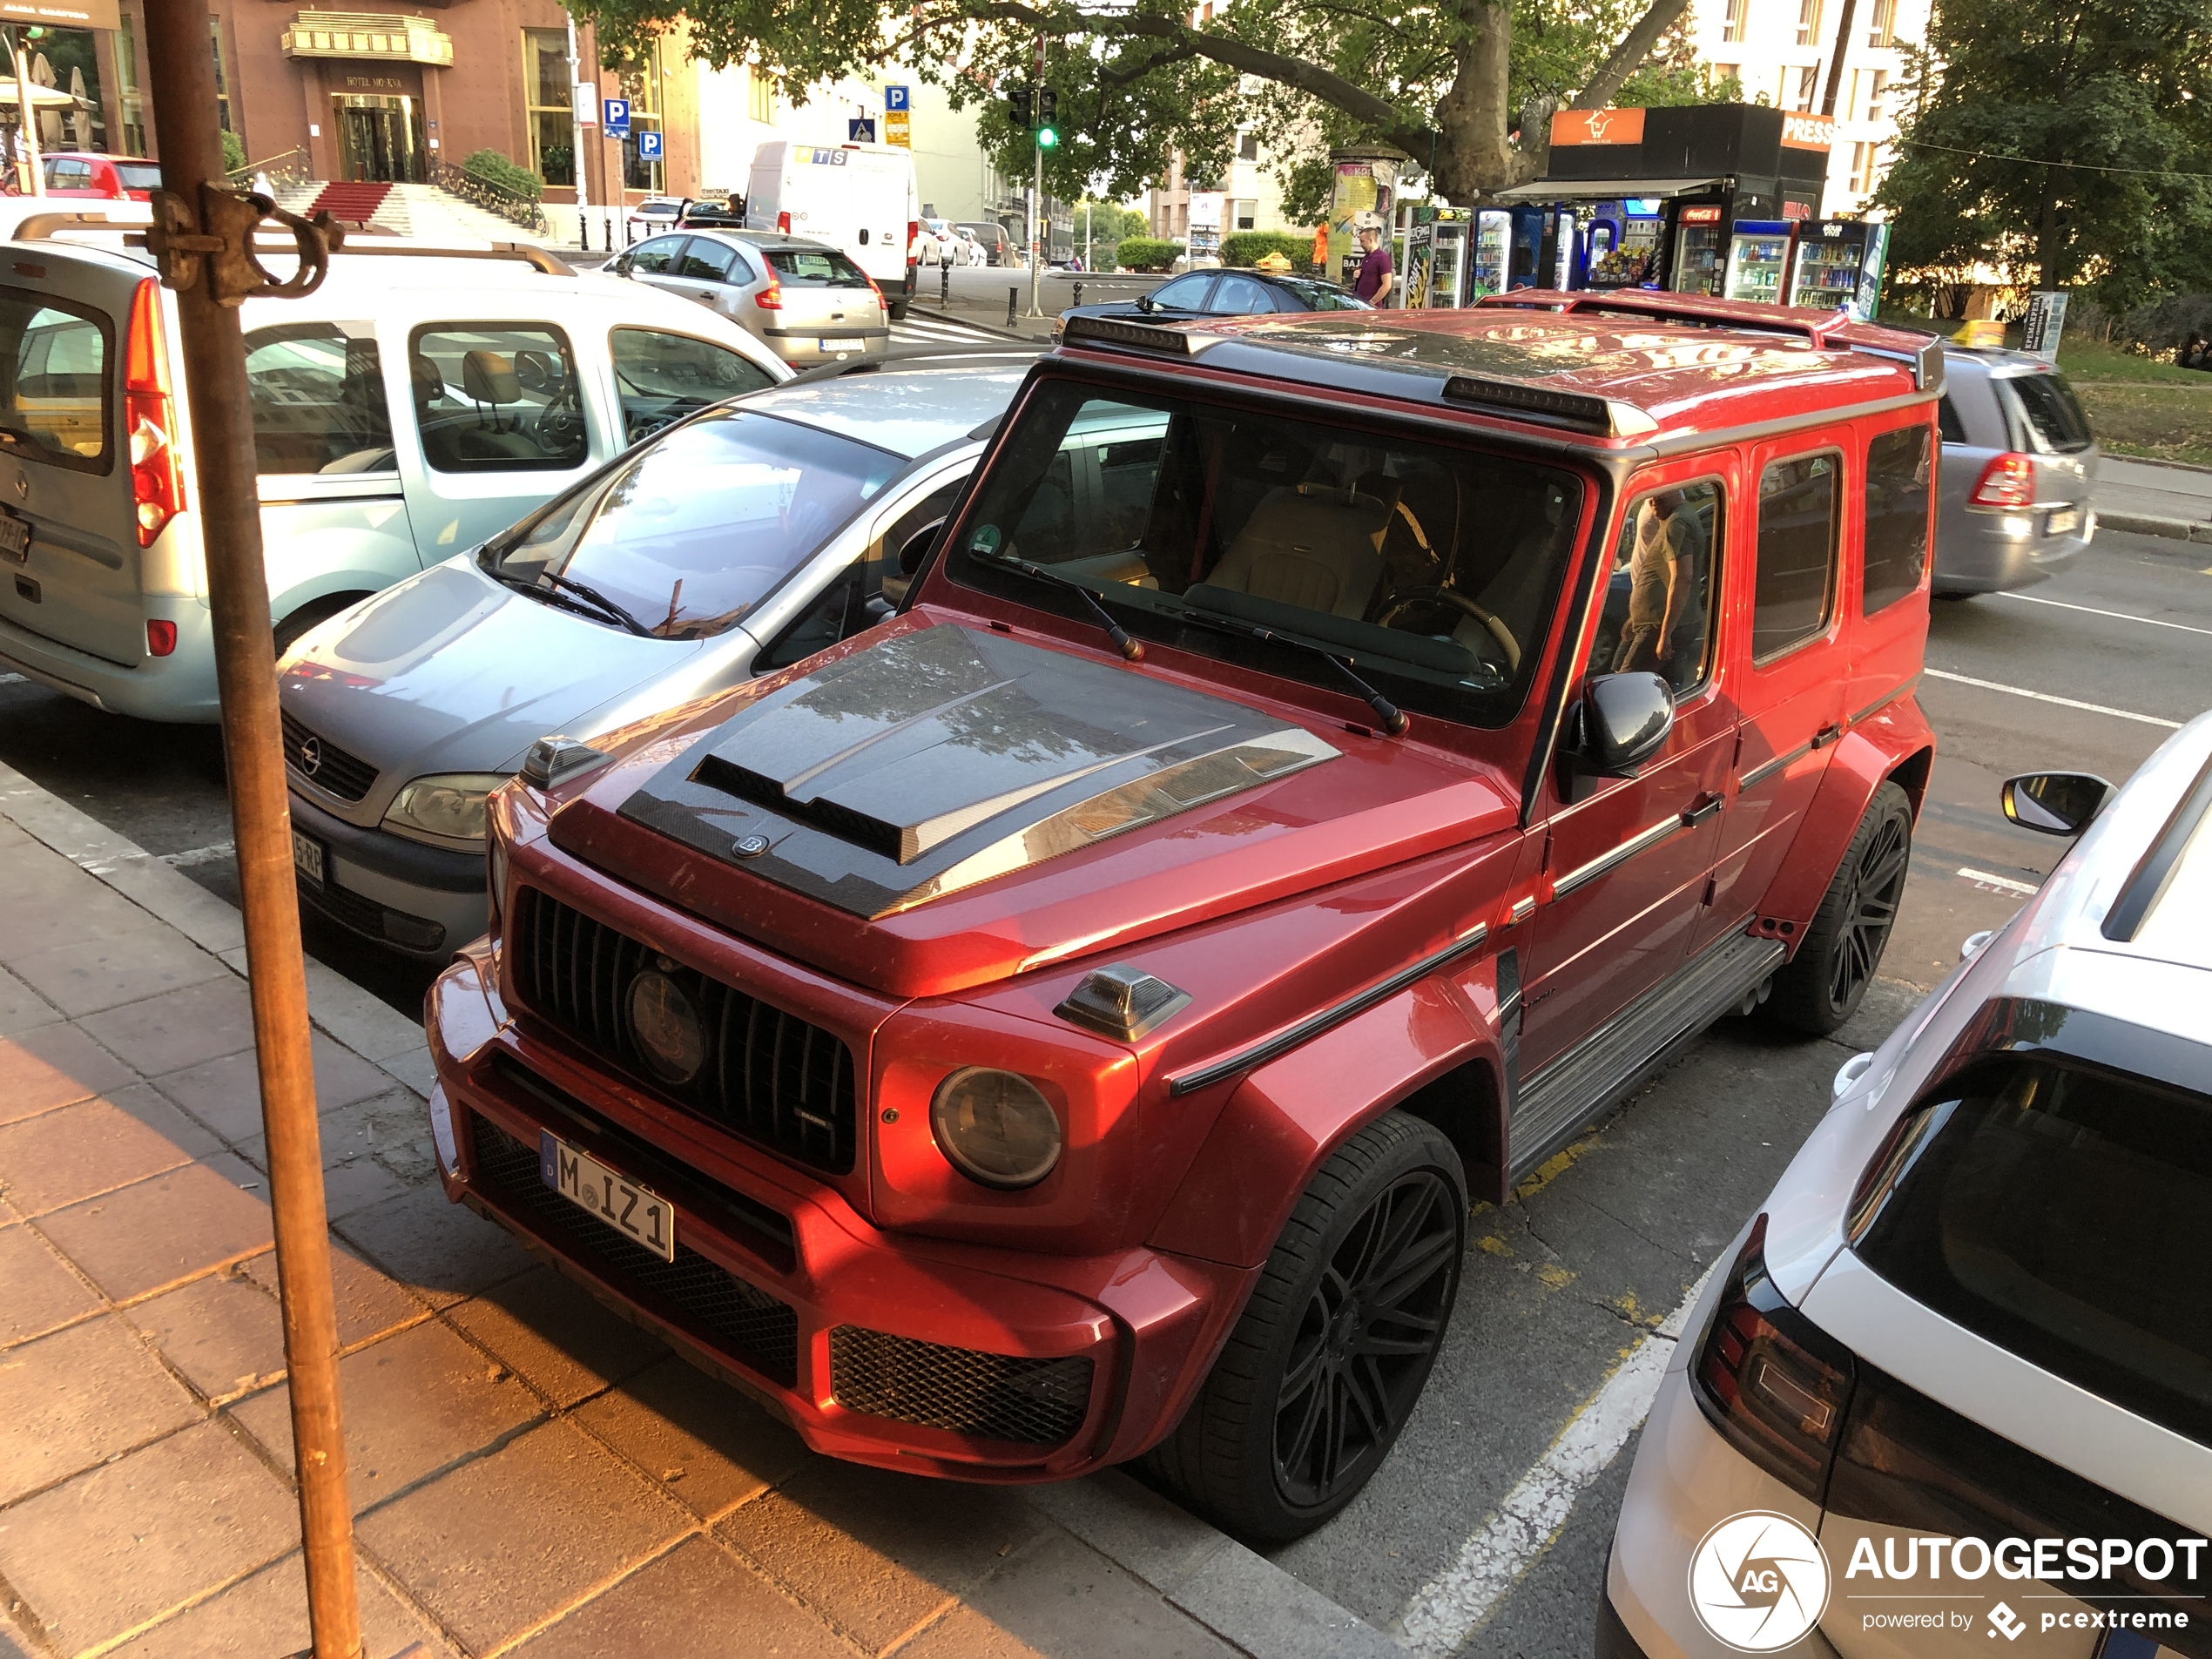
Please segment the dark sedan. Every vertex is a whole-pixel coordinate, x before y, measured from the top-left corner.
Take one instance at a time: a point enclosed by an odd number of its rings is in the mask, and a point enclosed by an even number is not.
[[[1133,321],[1177,321],[1198,318],[1370,308],[1367,303],[1332,283],[1312,278],[1275,275],[1251,270],[1204,269],[1180,275],[1132,300],[1069,308],[1055,321],[1055,337],[1070,316],[1099,317]]]

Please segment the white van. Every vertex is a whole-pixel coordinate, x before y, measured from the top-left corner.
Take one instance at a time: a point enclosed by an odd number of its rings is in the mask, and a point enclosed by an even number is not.
[[[480,543],[648,434],[701,406],[787,380],[792,372],[757,339],[702,307],[605,277],[581,276],[538,250],[411,248],[366,239],[362,251],[341,253],[320,290],[302,300],[250,300],[242,309],[267,578],[279,651],[322,618],[393,583]],[[148,255],[109,233],[102,245],[17,238],[0,276],[0,665],[111,711],[158,720],[206,723],[219,718],[192,433],[172,294],[160,287]]]
[[[798,236],[838,247],[875,281],[888,302],[892,320],[903,319],[912,299],[914,278],[907,256],[920,229],[919,192],[910,151],[900,146],[853,144],[830,148],[775,140],[759,146],[745,199],[745,228]]]

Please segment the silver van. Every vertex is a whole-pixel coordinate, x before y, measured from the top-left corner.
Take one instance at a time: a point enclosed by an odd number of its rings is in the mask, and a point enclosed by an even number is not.
[[[2019,352],[1948,347],[1945,352],[1946,380],[1939,415],[1942,443],[1936,559],[1930,585],[1935,597],[1954,598],[2017,588],[2047,579],[2069,564],[2089,545],[2096,525],[2091,495],[2100,455],[2086,415],[2062,374],[2039,358]]]
[[[243,311],[272,613],[279,649],[337,610],[483,541],[658,428],[697,408],[790,378],[780,360],[735,325],[674,299],[572,270],[537,250],[431,249],[397,244],[340,254],[321,289],[306,300],[249,301]],[[163,721],[213,723],[219,711],[191,428],[173,302],[144,253],[97,232],[80,240],[9,241],[0,267],[0,665],[111,711]]]

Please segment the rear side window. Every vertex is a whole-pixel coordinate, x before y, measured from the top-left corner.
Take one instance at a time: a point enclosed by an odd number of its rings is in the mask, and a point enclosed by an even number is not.
[[[727,278],[732,256],[730,249],[725,245],[703,239],[693,239],[685,246],[680,260],[673,273],[690,280],[719,281]]]
[[[2040,453],[2072,454],[2088,448],[2093,441],[2087,421],[2070,386],[2054,371],[2001,378],[1994,381],[2000,397],[2007,401],[2025,435],[2027,447]]]
[[[588,444],[576,362],[565,334],[552,324],[499,323],[432,325],[415,330],[410,340],[409,369],[414,408],[426,460],[434,470],[454,473],[564,470],[584,464]]]
[[[1867,1266],[1926,1306],[2044,1369],[2202,1443],[2212,1446],[2212,1100],[2145,1079],[2031,1055],[1990,1058],[1962,1074],[1912,1120],[1871,1183],[1879,1204],[1856,1248]]]
[[[158,164],[118,161],[112,164],[125,189],[150,191],[161,188],[161,172]]]
[[[246,368],[254,430],[257,471],[264,475],[345,474],[390,471],[395,468],[388,405],[372,324],[312,322],[284,325],[254,331],[246,336]]]
[[[841,252],[833,249],[787,249],[767,252],[765,258],[782,284],[832,287],[870,287],[869,279]]]
[[[634,442],[691,411],[741,394],[759,389],[774,383],[769,372],[735,352],[691,337],[644,328],[618,327],[610,332],[610,350],[624,419],[626,442]]]
[[[1868,445],[1862,614],[1871,615],[1918,589],[1926,563],[1931,479],[1931,446],[1926,427],[1917,425],[1878,435]]]
[[[1819,634],[1827,623],[1832,590],[1838,513],[1837,455],[1824,453],[1772,462],[1761,475],[1753,626],[1753,661],[1766,661]]]
[[[654,239],[637,244],[624,258],[627,270],[645,274],[671,274],[685,246],[685,238],[668,237]]]
[[[105,314],[55,297],[0,287],[0,444],[8,453],[76,469],[103,473],[110,469],[109,437],[113,328]]]

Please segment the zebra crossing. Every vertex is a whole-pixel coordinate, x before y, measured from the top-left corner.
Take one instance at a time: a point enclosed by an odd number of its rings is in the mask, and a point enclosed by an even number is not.
[[[974,323],[956,316],[931,311],[918,303],[905,319],[891,323],[891,346],[894,349],[949,344],[995,344],[1015,345],[1022,343],[1006,329]]]

